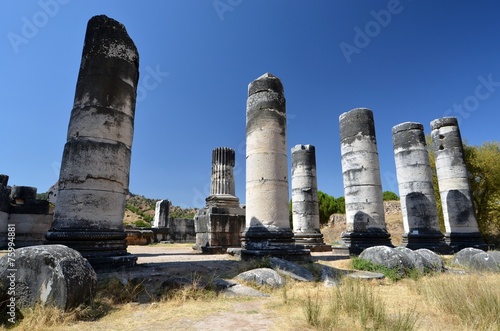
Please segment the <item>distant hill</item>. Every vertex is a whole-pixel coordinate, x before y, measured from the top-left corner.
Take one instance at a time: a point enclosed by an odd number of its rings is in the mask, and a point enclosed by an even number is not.
[[[126,202],[126,206],[124,218],[124,223],[126,226],[149,227],[152,225],[154,218],[156,203],[160,199],[155,199],[147,198],[143,196],[130,193],[127,197]],[[198,211],[198,208],[182,208],[178,206],[170,205],[169,217],[174,218],[193,218]],[[37,194],[37,199],[48,200],[48,192]]]
[[[153,221],[155,212],[156,203],[160,199],[155,199],[147,198],[141,195],[136,195],[131,193],[127,196],[124,220],[124,225],[143,227],[150,227]],[[193,218],[199,209],[194,208],[189,208],[185,209],[171,204],[169,212],[169,218]]]

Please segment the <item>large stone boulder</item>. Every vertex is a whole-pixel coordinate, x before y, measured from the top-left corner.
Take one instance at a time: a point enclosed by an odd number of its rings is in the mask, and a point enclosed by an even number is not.
[[[470,268],[476,270],[483,271],[500,272],[500,265],[489,253],[485,252],[481,252],[472,256],[470,262]]]
[[[412,262],[413,266],[413,268],[417,270],[422,273],[426,272],[425,271],[424,263],[423,259],[421,255],[417,254],[412,250],[406,247],[400,246],[401,247],[396,247],[395,249],[407,256],[410,261]]]
[[[471,261],[473,256],[480,253],[483,253],[484,251],[474,248],[465,248],[456,253],[451,262],[451,265],[465,268],[469,268],[471,265]]]
[[[38,303],[45,305],[51,305],[66,310],[90,302],[94,296],[97,279],[96,274],[88,261],[77,251],[62,245],[41,245],[27,247],[14,250],[11,256],[6,255],[0,258],[0,278],[4,289],[12,288],[13,292],[4,291],[0,292],[0,301],[10,300],[15,296],[16,308],[31,307]]]
[[[272,269],[268,268],[258,268],[260,269],[255,269],[244,272],[236,276],[235,278],[241,280],[255,283],[259,285],[264,285],[269,286],[275,288],[284,287],[285,283],[284,279],[277,272]]]
[[[314,275],[307,269],[294,263],[281,259],[275,257],[271,257],[270,260],[271,267],[279,273],[283,275],[287,276],[299,281],[310,282],[314,281]]]
[[[399,277],[404,277],[408,270],[416,268],[414,264],[406,254],[399,250],[385,246],[376,246],[365,249],[359,256],[359,258],[369,261],[374,264],[383,266],[389,269],[395,269]]]
[[[442,259],[439,255],[428,249],[419,249],[415,251],[414,252],[415,256],[421,257],[419,258],[422,260],[424,272],[443,272],[444,270],[444,264]]]

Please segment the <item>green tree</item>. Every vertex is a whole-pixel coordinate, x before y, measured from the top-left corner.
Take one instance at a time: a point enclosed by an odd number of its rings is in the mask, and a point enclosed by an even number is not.
[[[399,196],[395,193],[391,191],[384,191],[383,194],[383,201],[398,201],[400,200]]]
[[[321,191],[318,191],[318,198],[319,210],[320,224],[324,225],[328,223],[329,218],[332,214],[337,213],[339,209],[338,206],[336,199],[334,197],[327,194]]]
[[[487,142],[480,146],[471,146],[464,144],[464,149],[469,179],[478,221],[479,228],[483,234],[489,233],[491,231],[500,231],[500,220],[499,216],[500,212],[500,146],[499,142]]]
[[[463,143],[466,165],[469,176],[469,181],[471,189],[479,227],[480,231],[486,238],[499,235],[500,231],[500,146],[499,142],[486,142],[479,146],[473,146]],[[435,155],[432,149],[428,147],[431,167],[433,171],[433,183],[440,221],[443,232],[444,228],[441,200],[436,172]],[[428,146],[431,146],[430,137],[427,137]]]

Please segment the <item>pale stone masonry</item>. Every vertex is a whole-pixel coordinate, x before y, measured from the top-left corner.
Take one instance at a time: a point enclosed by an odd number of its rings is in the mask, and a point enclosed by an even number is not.
[[[266,73],[249,84],[248,91],[246,121],[246,227],[242,237],[242,257],[261,256],[271,255],[292,258],[300,258],[309,256],[311,251],[295,246],[292,231],[289,220],[289,206],[286,119],[286,104],[282,82],[278,78],[270,74]]]
[[[405,122],[392,127],[392,134],[397,178],[404,226],[403,245],[411,249],[426,248],[439,253],[450,253],[452,249],[444,242],[444,236],[440,230],[432,179],[432,171],[430,165],[429,156],[425,139],[424,128],[422,124],[413,122]]]
[[[128,188],[138,76],[139,57],[136,47],[122,24],[101,14],[90,19],[87,27],[80,69],[75,94],[74,104],[69,123],[67,139],[64,149],[59,180],[59,189],[53,224],[46,236],[50,244],[64,244],[79,251],[95,267],[108,267],[135,264],[136,258],[127,253],[123,219]]]
[[[455,252],[467,247],[474,247],[486,250],[487,246],[479,231],[478,225],[469,182],[461,136],[457,119],[454,117],[445,117],[431,121],[431,127],[432,147],[435,154],[436,162],[436,168],[446,231],[445,236],[446,242],[452,247]]]
[[[241,233],[245,227],[245,209],[239,205],[239,200],[235,195],[234,167],[235,165],[235,153],[234,149],[226,147],[219,147],[212,150],[212,166],[210,196],[206,198],[206,207],[199,210],[194,219],[194,223],[196,235],[196,242],[194,249],[207,253],[219,254],[226,252],[228,248],[235,248],[240,247]]]
[[[291,171],[292,177],[292,218],[294,237],[297,244],[301,244],[312,251],[332,251],[331,245],[324,245],[323,235],[320,230],[320,222],[317,183],[316,164],[315,147],[312,145],[296,145],[291,149],[292,161],[292,167]]]
[[[352,254],[358,254],[366,248],[381,245],[391,246],[390,235],[386,229],[383,202],[383,194],[381,184],[380,171],[373,112],[365,108],[357,108],[340,115],[341,155],[346,211],[346,232],[342,233],[342,240]]]
[[[207,199],[207,203],[215,202],[219,204],[238,205],[240,200],[235,195],[235,182],[234,177],[235,155],[234,149],[225,147],[214,148],[212,152],[212,170],[210,191],[210,195]]]
[[[168,200],[160,200],[156,202],[155,209],[155,213],[152,227],[155,228],[163,228],[167,226],[168,222],[169,215],[170,201]]]

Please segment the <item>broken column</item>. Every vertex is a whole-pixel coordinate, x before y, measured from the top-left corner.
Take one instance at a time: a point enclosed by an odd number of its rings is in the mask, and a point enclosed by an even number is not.
[[[346,212],[346,232],[342,232],[342,239],[351,254],[358,254],[368,247],[383,245],[392,247],[389,234],[386,229],[378,154],[373,114],[371,110],[364,108],[357,108],[340,115],[341,154]]]
[[[234,167],[235,165],[235,150],[225,147],[219,147],[212,150],[212,170],[211,179],[210,196],[206,198],[206,208],[200,209],[195,218],[196,243],[194,248],[203,252],[213,254],[226,252],[228,248],[240,247],[240,235],[245,227],[245,211],[239,204],[239,200],[235,195]]]
[[[312,251],[332,251],[331,245],[325,245],[323,239],[323,235],[320,230],[320,223],[318,197],[316,168],[315,147],[312,145],[297,145],[292,148],[292,181],[292,217],[294,237],[297,244],[300,244]]]
[[[467,247],[473,247],[486,250],[487,246],[479,231],[472,195],[469,182],[461,136],[458,125],[458,120],[454,117],[445,117],[431,121],[431,129],[432,145],[436,160],[436,168],[441,200],[446,232],[445,237],[446,242],[452,247],[455,252]]]
[[[233,149],[225,147],[214,148],[212,152],[212,170],[210,192],[210,196],[206,199],[207,203],[216,203],[220,205],[224,204],[231,205],[239,205],[239,200],[235,195],[234,167],[235,165],[235,152]]]
[[[170,200],[160,200],[156,202],[155,209],[155,213],[152,227],[155,228],[163,228],[167,226],[168,222],[170,204]]]
[[[246,228],[242,235],[242,257],[279,256],[291,259],[298,259],[305,258],[310,255],[310,251],[303,248],[295,246],[289,220],[289,210],[286,131],[286,108],[283,87],[281,81],[273,75],[266,73],[248,85],[248,93],[246,119]]]
[[[403,245],[411,249],[425,248],[440,253],[450,253],[450,247],[444,242],[444,236],[440,230],[432,179],[432,173],[425,138],[423,125],[419,123],[406,122],[395,126],[392,129],[394,151],[400,199],[404,228]]]
[[[67,141],[64,148],[59,181],[59,190],[53,224],[46,236],[50,244],[62,244],[78,250],[95,267],[109,267],[135,264],[136,257],[127,253],[123,220],[129,181],[130,164],[138,75],[139,56],[136,47],[122,24],[101,14],[90,19],[87,28],[74,102],[68,129]]]

